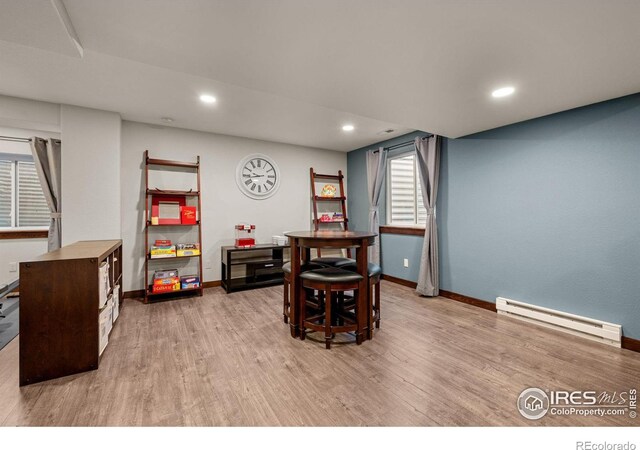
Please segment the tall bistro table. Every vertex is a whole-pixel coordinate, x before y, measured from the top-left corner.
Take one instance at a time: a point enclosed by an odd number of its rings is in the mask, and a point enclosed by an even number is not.
[[[369,245],[373,245],[377,234],[372,232],[356,231],[321,230],[319,231],[297,231],[284,233],[289,238],[291,249],[290,314],[290,331],[292,337],[299,337],[302,325],[300,312],[303,307],[302,283],[299,277],[300,273],[301,262],[309,262],[312,248],[318,249],[327,248],[338,249],[355,248],[357,271],[363,277],[359,284],[357,316],[357,324],[356,341],[358,345],[372,337],[372,331],[370,315],[370,305],[373,300],[369,298],[368,279],[368,261],[367,250]]]

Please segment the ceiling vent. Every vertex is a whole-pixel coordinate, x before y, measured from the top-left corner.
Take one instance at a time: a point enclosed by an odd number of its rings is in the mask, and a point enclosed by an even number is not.
[[[393,129],[388,129],[381,131],[376,134],[378,135],[382,135],[394,133],[396,131]]]

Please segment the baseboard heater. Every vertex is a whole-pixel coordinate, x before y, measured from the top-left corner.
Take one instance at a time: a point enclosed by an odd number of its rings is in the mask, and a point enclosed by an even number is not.
[[[499,314],[507,315],[528,322],[569,333],[620,348],[621,344],[622,326],[572,314],[513,300],[500,297],[496,298],[496,306]]]

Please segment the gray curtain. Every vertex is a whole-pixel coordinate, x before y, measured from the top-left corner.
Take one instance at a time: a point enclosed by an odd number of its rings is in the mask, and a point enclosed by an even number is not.
[[[36,169],[43,191],[44,196],[50,209],[51,218],[48,235],[48,251],[60,249],[62,240],[61,219],[61,144],[60,140],[52,139],[48,141],[44,139],[36,137],[32,137],[31,142],[31,149]]]
[[[415,143],[416,153],[424,206],[427,212],[425,231],[418,281],[416,290],[419,294],[427,296],[437,296],[439,292],[439,269],[437,235],[437,228],[435,214],[438,186],[440,158],[441,137],[433,136],[426,139],[416,138]]]
[[[367,176],[369,205],[369,230],[379,234],[379,208],[380,196],[386,172],[387,155],[382,146],[378,151],[371,150],[366,153]],[[380,264],[380,241],[379,236],[376,236],[374,245],[368,248],[368,261],[373,263]]]

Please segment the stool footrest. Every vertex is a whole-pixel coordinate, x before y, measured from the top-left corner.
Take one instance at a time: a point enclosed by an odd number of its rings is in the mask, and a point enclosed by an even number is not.
[[[305,320],[304,324],[304,328],[312,330],[318,332],[324,332],[325,330],[325,325],[323,324],[312,323]]]
[[[325,314],[323,313],[321,314],[317,314],[317,315],[305,318],[305,323],[308,322],[312,322],[316,321],[320,319],[324,320]]]
[[[346,332],[353,332],[357,331],[357,324],[356,324],[351,325],[331,326],[333,332],[335,333]]]

